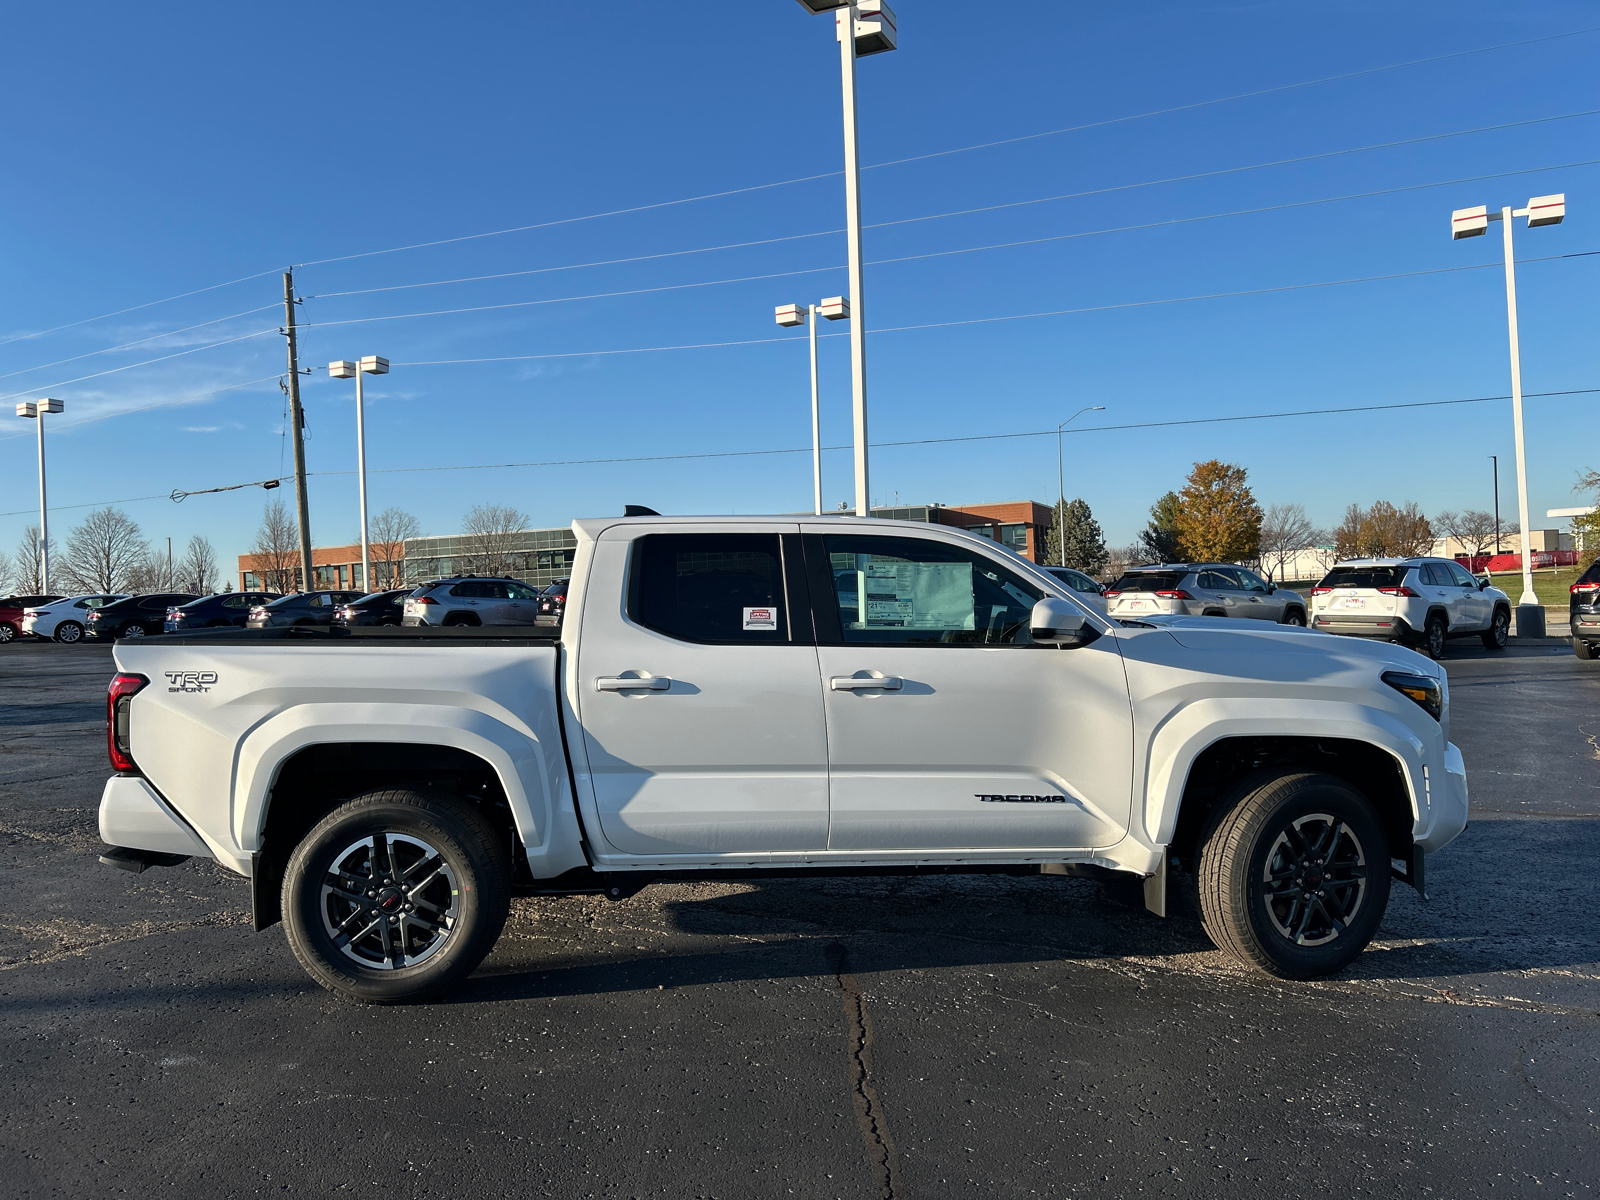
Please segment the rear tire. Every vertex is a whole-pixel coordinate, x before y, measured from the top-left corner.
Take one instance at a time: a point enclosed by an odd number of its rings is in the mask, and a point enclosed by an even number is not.
[[[1445,619],[1436,612],[1427,618],[1421,640],[1416,648],[1429,658],[1437,661],[1443,657],[1447,642],[1447,630]]]
[[[1336,972],[1350,963],[1371,941],[1386,909],[1390,882],[1390,851],[1383,828],[1370,802],[1341,779],[1325,774],[1297,773],[1248,782],[1215,809],[1202,838],[1196,873],[1203,925],[1212,942],[1242,963],[1281,978],[1308,979]]]
[[[1572,643],[1575,656],[1583,660],[1593,660],[1600,654],[1600,650],[1594,645],[1579,638],[1573,638]]]
[[[4,644],[12,642],[17,636],[16,628],[8,623],[0,622],[0,644]]]
[[[1508,611],[1497,608],[1493,615],[1490,628],[1481,635],[1482,644],[1489,650],[1505,650],[1508,641],[1510,616]]]
[[[117,638],[142,638],[146,636],[146,631],[140,622],[129,622],[125,627],[118,632]]]
[[[480,626],[481,622],[474,614],[450,614],[443,623],[444,627],[475,627]]]
[[[290,946],[303,968],[321,985],[345,999],[362,1003],[398,1003],[432,997],[461,981],[477,967],[495,943],[508,913],[510,866],[503,842],[476,807],[453,797],[419,790],[394,789],[372,792],[347,802],[319,822],[292,852],[283,880],[282,907]]]
[[[63,621],[57,625],[53,635],[55,641],[62,644],[75,644],[82,639],[84,632],[84,627],[79,623],[71,621]]]

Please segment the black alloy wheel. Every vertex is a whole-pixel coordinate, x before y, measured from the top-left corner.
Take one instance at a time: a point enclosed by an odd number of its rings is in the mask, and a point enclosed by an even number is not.
[[[1494,612],[1490,628],[1481,635],[1482,645],[1491,650],[1502,650],[1506,648],[1509,634],[1510,613],[1502,608],[1497,608]]]
[[[57,626],[53,635],[55,641],[62,644],[75,644],[83,638],[84,628],[80,623],[72,621],[62,621]]]
[[[1307,623],[1306,615],[1303,609],[1291,607],[1286,610],[1283,623],[1290,626],[1305,627]]]
[[[1447,627],[1443,616],[1437,613],[1428,616],[1418,649],[1431,659],[1438,660],[1443,657],[1447,642]]]
[[[282,904],[290,945],[301,964],[318,983],[346,999],[368,1003],[400,1003],[437,994],[471,973],[493,946],[508,912],[510,867],[504,835],[499,837],[475,805],[446,794],[395,788],[371,793],[344,803],[315,826],[292,854],[283,880]]]
[[[1338,971],[1359,955],[1374,936],[1387,904],[1390,882],[1390,846],[1372,804],[1345,781],[1325,774],[1297,773],[1247,783],[1216,809],[1200,849],[1198,871],[1203,925],[1214,943],[1243,962],[1284,978],[1308,979]]]

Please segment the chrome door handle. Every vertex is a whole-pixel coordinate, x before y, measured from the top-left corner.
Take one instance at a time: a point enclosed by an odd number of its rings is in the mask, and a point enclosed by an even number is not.
[[[666,677],[645,676],[647,677],[600,677],[595,680],[596,691],[625,691],[636,690],[665,691],[669,689],[672,681]]]
[[[856,676],[831,677],[829,682],[831,690],[864,690],[868,689],[899,690],[904,686],[902,677],[875,675],[854,675]]]

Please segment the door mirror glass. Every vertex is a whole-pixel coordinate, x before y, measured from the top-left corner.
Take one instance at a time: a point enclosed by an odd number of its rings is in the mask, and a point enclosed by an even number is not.
[[[1099,636],[1099,631],[1093,627],[1082,613],[1064,601],[1053,597],[1045,597],[1033,605],[1030,617],[1030,635],[1035,643],[1072,648],[1087,645]]]

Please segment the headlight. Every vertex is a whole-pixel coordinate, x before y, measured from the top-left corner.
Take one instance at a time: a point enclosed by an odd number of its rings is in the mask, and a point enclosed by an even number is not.
[[[1441,682],[1433,677],[1391,670],[1382,675],[1383,682],[1415,702],[1432,716],[1436,721],[1442,718],[1444,703],[1444,695]]]

